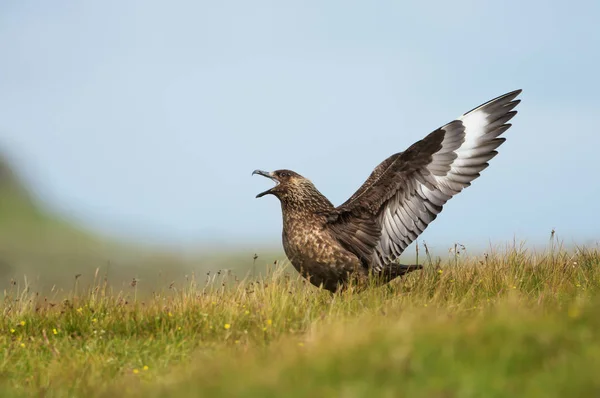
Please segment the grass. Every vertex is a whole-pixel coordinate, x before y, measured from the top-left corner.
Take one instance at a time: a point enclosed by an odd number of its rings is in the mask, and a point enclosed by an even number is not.
[[[289,267],[276,267],[262,278],[239,280],[228,272],[187,279],[184,283],[163,286],[150,297],[139,298],[136,285],[119,292],[112,290],[99,273],[88,289],[78,286],[65,301],[46,298],[16,284],[6,288],[0,321],[0,396],[104,397],[110,396],[170,397],[223,396],[416,396],[420,397],[593,396],[600,394],[600,379],[596,376],[600,361],[600,252],[596,249],[553,249],[537,254],[520,247],[491,253],[483,257],[455,257],[442,264],[428,263],[425,269],[388,285],[359,292],[347,291],[333,295],[308,285]]]

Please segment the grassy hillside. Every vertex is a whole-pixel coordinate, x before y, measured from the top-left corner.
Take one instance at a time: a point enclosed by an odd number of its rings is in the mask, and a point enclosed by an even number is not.
[[[6,162],[0,161],[0,279],[6,287],[6,280],[16,280],[22,285],[28,277],[27,283],[33,288],[48,293],[55,284],[59,288],[70,288],[75,275],[81,274],[82,281],[90,278],[98,267],[105,270],[111,260],[118,263],[124,258],[122,249],[114,242],[104,239],[66,222],[59,217],[48,212],[32,197]],[[116,266],[115,276],[124,277],[129,272]]]
[[[136,298],[135,286],[121,292],[108,290],[100,277],[95,288],[85,292],[74,290],[68,301],[49,302],[13,288],[1,306],[0,333],[0,393],[4,396],[102,397],[119,396],[161,397],[232,396],[306,396],[529,397],[599,396],[600,382],[596,372],[600,364],[600,253],[596,250],[536,254],[519,249],[478,258],[460,258],[438,267],[430,263],[425,269],[384,287],[331,295],[307,284],[294,273],[279,268],[263,279],[238,281],[232,274],[212,275],[209,279],[189,280],[185,286],[167,287],[148,300]]]
[[[167,285],[172,282],[183,283],[186,276],[195,272],[201,274],[209,270],[216,271],[224,267],[248,270],[252,268],[254,252],[216,253],[201,253],[193,258],[184,258],[173,253],[151,247],[124,245],[109,238],[99,236],[74,225],[51,213],[27,191],[9,165],[0,158],[0,287],[6,288],[13,279],[22,287],[26,286],[45,295],[62,294],[72,288],[76,281],[81,286],[90,286],[96,273],[107,278],[112,287],[119,288],[127,286],[136,278],[140,294],[150,294],[156,287]],[[264,253],[258,264],[259,268],[265,264],[281,257],[281,253]]]

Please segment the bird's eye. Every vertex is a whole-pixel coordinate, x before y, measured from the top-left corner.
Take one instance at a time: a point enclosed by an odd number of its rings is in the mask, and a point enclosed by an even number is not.
[[[280,175],[280,177],[287,177],[290,175],[286,172],[281,172]]]

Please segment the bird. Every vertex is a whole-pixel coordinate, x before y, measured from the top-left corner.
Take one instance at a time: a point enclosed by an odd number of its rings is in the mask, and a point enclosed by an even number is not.
[[[472,184],[489,165],[489,161],[499,153],[495,150],[507,140],[500,136],[511,127],[510,120],[518,113],[514,109],[521,101],[518,97],[522,90],[518,89],[488,101],[435,130],[403,151],[389,156],[374,169],[364,183],[347,201],[336,207],[320,192],[310,180],[291,170],[281,169],[270,172],[255,169],[251,175],[261,175],[274,181],[276,186],[256,195],[256,199],[271,194],[280,200],[283,222],[282,241],[285,254],[296,270],[313,285],[334,292],[343,290],[355,282],[360,286],[372,279],[379,286],[424,267],[418,264],[408,265],[399,263],[400,254],[436,219],[446,202]]]

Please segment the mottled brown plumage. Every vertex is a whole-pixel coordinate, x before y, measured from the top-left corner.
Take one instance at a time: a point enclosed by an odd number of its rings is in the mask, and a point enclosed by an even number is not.
[[[515,99],[522,90],[517,90],[487,102],[434,131],[402,152],[394,154],[378,165],[365,182],[345,203],[336,207],[307,179],[290,170],[278,170],[270,173],[258,170],[253,173],[269,177],[277,183],[275,187],[256,196],[272,194],[280,200],[283,218],[283,244],[285,252],[294,267],[315,285],[334,291],[346,285],[352,276],[364,281],[369,275],[376,276],[375,280],[384,283],[422,267],[403,265],[396,262],[400,255],[438,215],[447,201],[468,186],[488,166],[487,162],[497,154],[495,150],[505,141],[498,137],[511,126],[508,122],[517,112],[513,110],[520,101]]]

